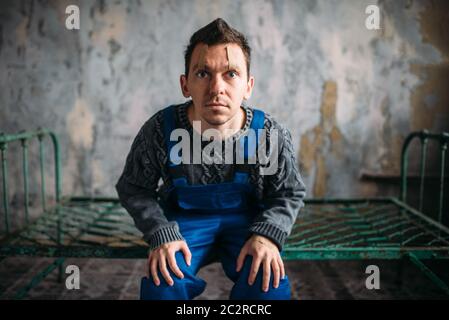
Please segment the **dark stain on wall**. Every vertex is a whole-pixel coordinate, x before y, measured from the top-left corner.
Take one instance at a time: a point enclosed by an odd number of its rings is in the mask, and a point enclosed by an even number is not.
[[[419,16],[419,20],[423,42],[431,43],[440,53],[442,57],[442,62],[435,64],[413,64],[410,71],[415,74],[423,81],[420,85],[416,87],[411,96],[411,113],[410,124],[411,130],[432,129],[436,131],[449,131],[449,92],[448,88],[449,82],[449,1],[432,1],[427,3],[424,9]]]
[[[402,135],[395,130],[394,131],[392,120],[392,107],[388,98],[389,97],[385,97],[381,103],[380,108],[384,121],[382,128],[382,144],[384,147],[384,152],[379,159],[380,167],[383,173],[398,174],[400,171],[400,166],[401,152],[402,146],[404,139]]]
[[[336,82],[332,81],[326,81],[323,88],[320,111],[320,123],[301,137],[301,146],[299,156],[299,162],[302,164],[303,176],[309,176],[315,168],[315,176],[313,188],[313,197],[322,197],[326,196],[327,182],[329,174],[326,164],[326,156],[330,153],[337,158],[341,158],[342,142],[343,138],[342,134],[337,125],[336,120],[337,86]]]

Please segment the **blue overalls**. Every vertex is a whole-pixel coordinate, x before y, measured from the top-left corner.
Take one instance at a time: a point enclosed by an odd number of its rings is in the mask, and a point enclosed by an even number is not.
[[[142,277],[140,297],[145,300],[188,300],[200,295],[204,290],[207,283],[196,275],[200,268],[214,261],[220,261],[226,274],[234,283],[229,299],[250,300],[272,300],[279,299],[286,300],[290,299],[290,285],[287,276],[280,280],[278,288],[273,288],[273,273],[271,272],[270,286],[268,292],[262,292],[262,264],[252,286],[248,285],[248,280],[252,257],[248,255],[240,272],[236,272],[236,261],[241,249],[251,235],[249,229],[256,211],[250,207],[247,200],[253,188],[249,182],[249,176],[248,165],[237,165],[233,181],[219,184],[199,185],[189,185],[187,179],[183,174],[182,165],[176,165],[169,160],[168,169],[173,182],[173,190],[179,210],[168,210],[164,212],[168,219],[177,221],[181,233],[185,239],[192,255],[191,265],[187,266],[183,254],[179,251],[175,254],[177,264],[184,275],[183,279],[179,278],[167,267],[174,282],[174,286],[169,286],[158,270],[160,285],[156,286],[151,278]],[[176,142],[170,140],[170,134],[175,128],[175,106],[170,106],[163,110],[164,118],[164,131],[168,155]],[[238,141],[240,146],[244,148],[245,158],[256,153],[258,137],[255,143],[251,143],[251,139],[244,138]],[[250,128],[255,130],[264,128],[264,112],[254,109],[253,117]]]

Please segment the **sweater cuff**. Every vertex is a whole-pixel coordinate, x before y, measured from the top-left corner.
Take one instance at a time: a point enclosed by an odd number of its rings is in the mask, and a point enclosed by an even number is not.
[[[281,251],[287,237],[287,232],[284,231],[275,225],[265,222],[256,222],[251,225],[251,226],[249,230],[253,233],[266,237],[273,241],[278,246],[279,250],[280,251]]]
[[[158,230],[155,232],[146,240],[149,245],[149,249],[152,250],[164,244],[169,242],[181,240],[185,240],[179,231],[178,228],[174,227],[166,227],[168,228],[163,228]]]

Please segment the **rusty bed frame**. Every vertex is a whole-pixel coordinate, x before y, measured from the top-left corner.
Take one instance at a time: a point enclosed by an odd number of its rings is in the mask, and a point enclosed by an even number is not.
[[[445,153],[449,142],[449,133],[433,134],[425,131],[411,133],[404,142],[401,157],[401,196],[380,198],[306,199],[306,205],[299,216],[283,250],[283,258],[287,260],[303,259],[312,260],[402,259],[408,258],[449,296],[449,286],[423,262],[427,260],[449,259],[449,230],[443,223]],[[24,298],[29,290],[34,287],[55,269],[59,269],[58,280],[62,280],[62,267],[66,258],[72,257],[85,258],[108,258],[143,259],[147,257],[148,247],[135,227],[132,219],[116,198],[63,196],[60,151],[57,135],[48,130],[40,130],[10,135],[0,134],[2,185],[2,208],[4,212],[4,229],[0,235],[0,260],[10,256],[54,257],[54,262],[36,275],[28,285],[18,291],[15,298]],[[440,147],[441,163],[439,180],[440,188],[438,198],[438,219],[433,219],[422,212],[423,205],[427,147],[429,139],[437,141]],[[24,194],[23,205],[24,209],[13,213],[9,206],[8,183],[8,144],[21,143]],[[31,222],[29,215],[29,185],[28,144],[36,139],[39,145],[39,165],[40,169],[42,214]],[[415,138],[421,142],[421,152],[419,204],[417,209],[407,204],[408,151],[410,144]],[[54,158],[54,204],[48,205],[44,171],[45,157],[44,140],[48,138],[52,141]],[[12,230],[10,223],[11,213],[16,218],[24,218],[24,226],[18,230]]]

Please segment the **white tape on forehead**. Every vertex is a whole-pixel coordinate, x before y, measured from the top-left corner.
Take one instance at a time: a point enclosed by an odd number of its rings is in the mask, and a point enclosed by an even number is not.
[[[235,60],[233,56],[229,46],[226,46],[227,57],[228,63],[228,70],[235,69],[237,69],[235,65],[234,64],[234,60]]]
[[[201,50],[199,58],[198,67],[200,69],[204,69],[205,65],[205,57],[208,51],[208,46],[207,44],[203,44],[203,46]]]

